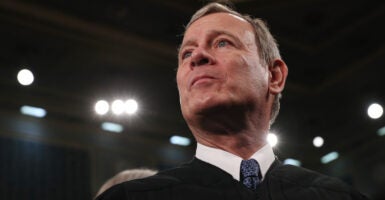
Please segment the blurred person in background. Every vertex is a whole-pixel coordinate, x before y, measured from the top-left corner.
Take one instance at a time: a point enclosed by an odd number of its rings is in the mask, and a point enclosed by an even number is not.
[[[96,197],[111,187],[115,185],[119,184],[123,182],[132,180],[139,179],[151,176],[157,173],[157,171],[156,170],[148,169],[144,169],[138,168],[140,169],[128,169],[121,172],[117,174],[109,179],[103,184],[99,190],[96,195]]]

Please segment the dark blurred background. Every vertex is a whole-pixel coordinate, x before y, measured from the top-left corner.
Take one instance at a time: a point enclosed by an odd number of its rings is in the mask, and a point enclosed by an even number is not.
[[[127,168],[146,167],[159,170],[169,168],[190,160],[195,150],[195,143],[180,113],[175,79],[176,53],[184,28],[190,17],[206,1],[182,0],[139,0],[84,1],[62,0],[47,1],[39,0],[22,1],[0,0],[0,199],[91,199],[105,180]],[[301,166],[340,178],[374,199],[385,199],[385,139],[384,134],[385,118],[371,119],[367,114],[368,106],[372,103],[385,104],[385,5],[385,1],[317,0],[233,0],[233,5],[238,10],[266,20],[279,43],[282,55],[289,67],[289,77],[283,96],[280,115],[271,130],[278,136],[278,144],[273,148],[281,160],[292,158],[301,162]],[[110,103],[116,98],[137,100],[139,106],[136,114],[112,114],[98,115],[93,108],[98,100],[103,99]],[[30,86],[21,86],[16,78],[18,71],[25,68],[31,70],[36,78]],[[19,111],[24,104],[45,109],[46,115],[41,118],[24,115]],[[187,146],[170,144],[170,138],[173,134],[191,139],[191,144]],[[120,124],[122,129],[119,133],[103,130],[100,125],[105,122]],[[320,158],[331,152],[338,152],[338,159],[323,164]],[[313,139],[317,135],[324,139],[323,147],[313,147]]]

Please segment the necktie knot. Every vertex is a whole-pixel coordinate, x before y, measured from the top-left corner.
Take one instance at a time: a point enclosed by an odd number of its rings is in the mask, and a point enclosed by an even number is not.
[[[241,169],[240,167],[241,180],[244,185],[250,189],[255,190],[260,182],[259,173],[260,170],[259,165],[257,161],[253,159],[249,159],[251,160],[243,160],[241,163]]]

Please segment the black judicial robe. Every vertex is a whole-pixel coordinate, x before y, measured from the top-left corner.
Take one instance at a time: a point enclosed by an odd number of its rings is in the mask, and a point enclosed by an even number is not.
[[[236,180],[229,174],[217,167],[202,161],[195,157],[191,162],[183,165],[177,168],[161,172],[156,175],[147,178],[125,182],[121,184],[114,186],[99,196],[96,200],[247,200],[251,199],[272,200],[338,200],[361,199],[367,199],[367,198],[338,179],[330,177],[302,168],[289,165],[283,165],[280,161],[276,160],[269,169],[263,181],[258,187],[257,191],[252,191]]]

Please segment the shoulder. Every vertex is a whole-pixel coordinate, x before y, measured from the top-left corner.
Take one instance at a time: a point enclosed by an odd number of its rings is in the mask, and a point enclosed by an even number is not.
[[[305,187],[310,187],[308,186],[317,187],[330,188],[337,189],[342,191],[347,189],[347,185],[340,180],[336,178],[324,175],[314,171],[300,167],[289,165],[281,165],[271,172],[270,176],[275,179],[279,178],[282,181],[293,184]]]
[[[356,190],[339,179],[321,174],[317,172],[307,169],[290,165],[280,165],[275,168],[269,172],[268,176],[269,182],[275,182],[276,185],[279,182],[280,187],[284,189],[286,193],[292,193],[296,195],[303,195],[305,196],[310,195],[321,196],[327,199],[329,199],[325,197],[340,197],[344,196],[349,197],[346,199],[367,199]]]
[[[159,172],[158,174],[146,178],[129,181],[116,185],[109,189],[98,197],[97,200],[118,199],[128,199],[132,198],[143,199],[168,199],[170,194],[178,195],[174,193],[181,193],[195,189],[210,188],[211,186],[221,184],[232,181],[232,176],[217,168],[197,159],[195,159],[189,163],[184,164],[176,168]],[[154,196],[157,198],[149,198],[149,196]]]

